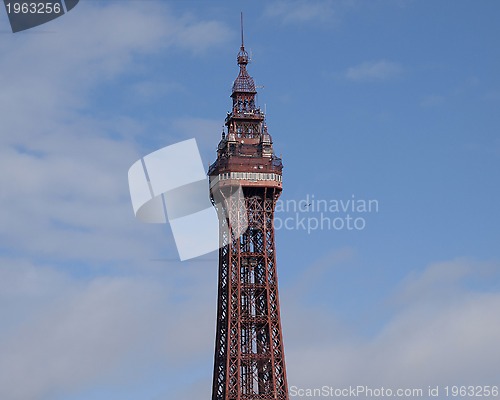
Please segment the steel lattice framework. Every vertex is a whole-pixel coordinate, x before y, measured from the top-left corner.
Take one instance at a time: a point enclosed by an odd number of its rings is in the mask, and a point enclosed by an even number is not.
[[[218,212],[220,223],[219,275],[216,341],[212,400],[288,400],[288,393],[280,314],[274,233],[274,213],[276,202],[282,190],[282,160],[274,155],[271,138],[267,131],[263,113],[255,104],[255,83],[246,70],[249,58],[242,43],[237,59],[240,71],[234,83],[232,93],[233,107],[226,119],[227,134],[223,131],[216,162],[209,167],[212,200]]]

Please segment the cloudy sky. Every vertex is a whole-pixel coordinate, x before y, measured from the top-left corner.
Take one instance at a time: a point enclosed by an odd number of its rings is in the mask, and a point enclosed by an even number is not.
[[[185,139],[196,138],[205,166],[213,160],[230,99],[231,84],[237,74],[236,56],[239,46],[239,12],[245,13],[245,42],[252,59],[249,70],[259,88],[258,102],[267,112],[267,122],[277,153],[284,155],[284,187],[277,234],[278,269],[289,385],[304,388],[355,386],[421,388],[451,385],[500,385],[500,251],[499,211],[500,127],[500,3],[494,0],[418,1],[409,0],[219,1],[111,1],[83,0],[71,13],[39,27],[12,35],[5,12],[0,13],[0,114],[0,400],[149,400],[210,398],[216,313],[217,253],[180,263],[169,226],[140,224],[134,217],[127,185],[127,169],[143,155]],[[334,205],[361,204],[372,199],[378,206],[367,211]],[[347,219],[357,220],[357,228],[347,229]]]

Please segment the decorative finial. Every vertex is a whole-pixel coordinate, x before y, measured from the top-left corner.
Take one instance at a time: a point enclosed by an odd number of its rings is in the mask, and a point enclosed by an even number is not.
[[[249,56],[247,52],[244,47],[244,41],[243,18],[243,14],[242,11],[240,15],[241,31],[241,46],[239,51],[237,55],[237,62],[240,68],[239,74],[233,84],[232,90],[233,94],[236,92],[256,93],[255,83],[251,77],[247,72],[246,67],[249,62]]]
[[[243,13],[242,11],[240,15],[241,33],[241,45],[240,50],[237,57],[237,61],[240,66],[243,66],[248,64],[249,60],[248,54],[245,50],[244,45],[244,40],[243,19]]]

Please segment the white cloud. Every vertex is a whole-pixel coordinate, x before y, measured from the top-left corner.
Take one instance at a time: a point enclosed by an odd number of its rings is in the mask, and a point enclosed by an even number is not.
[[[173,15],[161,2],[151,2],[146,6],[137,2],[113,2],[105,6],[97,6],[95,2],[82,2],[75,11],[44,26],[49,26],[56,32],[40,34],[35,29],[32,34],[17,37],[0,42],[0,50],[9,56],[1,59],[2,73],[0,80],[3,89],[0,95],[2,109],[10,112],[9,118],[17,118],[17,122],[29,123],[19,119],[20,112],[30,116],[29,120],[36,121],[37,126],[46,121],[52,121],[61,115],[62,110],[85,105],[83,94],[103,81],[112,79],[125,70],[134,71],[140,64],[139,56],[146,54],[159,54],[172,47],[195,53],[225,43],[230,37],[230,30],[220,22],[198,20],[192,17]],[[198,34],[202,35],[195,41],[194,36]],[[14,108],[22,104],[23,108]]]
[[[231,36],[231,34],[228,28],[217,21],[205,21],[194,23],[185,21],[181,26],[178,31],[176,42],[183,47],[189,48],[196,53],[203,53],[212,47],[226,42]]]
[[[203,265],[192,265],[185,269],[169,269],[165,272],[126,277],[100,277],[84,280],[72,278],[68,274],[48,267],[4,260],[0,269],[0,317],[3,322],[0,331],[0,399],[33,400],[50,399],[52,393],[68,395],[102,384],[121,386],[133,380],[135,385],[148,380],[147,374],[153,369],[178,370],[193,368],[200,360],[211,356],[214,340],[215,297],[215,271]],[[208,287],[206,282],[212,280],[214,284]]]
[[[0,337],[0,397],[8,399],[42,399],[53,391],[70,390],[107,375],[128,357],[137,350],[138,337],[146,335],[145,329],[151,329],[155,308],[153,304],[161,298],[157,287],[151,284],[124,278],[100,278],[88,284],[81,284],[51,270],[38,267],[17,265],[0,268],[0,275],[15,274],[17,283],[13,288],[19,293],[23,286],[29,283],[31,287],[29,291],[24,288],[22,296],[7,296],[3,292],[4,299],[9,301],[9,306],[22,313],[22,308],[18,308],[18,302],[31,302],[31,309],[37,309],[36,313],[24,313],[22,324],[14,329],[6,330]],[[51,295],[48,290],[56,291]]]
[[[404,69],[399,64],[385,60],[380,60],[378,61],[364,62],[364,63],[348,68],[345,74],[347,79],[358,82],[365,81],[382,81],[391,79],[400,76]]]
[[[146,6],[137,2],[112,2],[103,6],[93,2],[84,2],[71,13],[25,35],[11,36],[0,44],[0,50],[9,56],[0,60],[2,70],[0,99],[3,133],[0,137],[0,183],[2,187],[0,198],[0,236],[3,246],[15,254],[64,260],[121,261],[132,262],[150,257],[161,246],[174,251],[161,227],[140,224],[134,220],[128,192],[127,171],[131,164],[143,154],[135,140],[147,131],[144,121],[117,114],[105,114],[101,117],[88,101],[88,93],[102,83],[117,79],[122,74],[142,68],[140,55],[165,53],[172,46],[196,54],[226,42],[230,31],[220,22],[201,20],[191,16],[175,15],[160,2],[151,2]],[[150,93],[158,78],[145,76],[137,90]],[[203,36],[199,41],[192,40],[198,33]],[[36,33],[50,28],[50,32]]]
[[[165,227],[140,224],[134,218],[128,192],[127,170],[145,152],[136,141],[149,128],[137,117],[107,113],[89,102],[91,91],[128,73],[144,73],[141,56],[165,54],[172,48],[199,56],[205,50],[225,42],[229,31],[222,23],[174,14],[161,2],[111,2],[103,6],[97,2],[83,2],[73,12],[27,34],[13,35],[0,43],[0,49],[5,56],[0,61],[2,132],[0,136],[0,255],[0,398],[14,400],[51,400],[54,394],[70,394],[103,384],[120,385],[134,380],[141,381],[152,368],[190,368],[192,362],[212,351],[216,301],[206,298],[216,290],[216,281],[206,290],[206,282],[215,279],[214,269],[183,266],[188,271],[197,270],[196,276],[177,269],[178,264],[153,266],[150,259],[163,255],[175,259],[177,255],[174,244],[165,233]],[[95,265],[114,271],[120,270],[119,276],[89,278],[100,271]],[[147,92],[158,77],[144,74],[141,87]],[[141,269],[141,276],[126,276],[130,266]],[[195,43],[192,36],[203,32],[204,38]],[[85,278],[72,278],[65,270]]]
[[[500,317],[497,310],[500,305],[500,293],[476,290],[467,287],[465,283],[479,279],[498,279],[498,265],[457,260],[431,265],[422,273],[407,279],[393,299],[397,304],[397,308],[376,335],[363,336],[348,328],[323,308],[312,309],[286,295],[281,303],[291,311],[284,312],[284,323],[289,384],[304,387],[363,385],[403,388],[409,387],[426,389],[428,385],[464,384],[469,385],[493,385],[498,374],[497,360],[500,355],[500,350],[496,344],[500,333]],[[315,332],[314,340],[310,340],[310,332]]]

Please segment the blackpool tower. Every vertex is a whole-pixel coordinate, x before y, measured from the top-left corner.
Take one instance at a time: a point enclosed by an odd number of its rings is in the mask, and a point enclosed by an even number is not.
[[[274,209],[282,189],[282,161],[274,154],[272,138],[267,130],[264,114],[255,103],[256,89],[254,81],[247,71],[249,58],[244,46],[242,28],[242,44],[237,56],[239,71],[232,88],[232,108],[225,120],[225,127],[217,152],[217,159],[209,168],[211,198],[219,216],[220,236],[217,319],[212,400],[289,400],[288,392],[279,303],[274,224]]]

